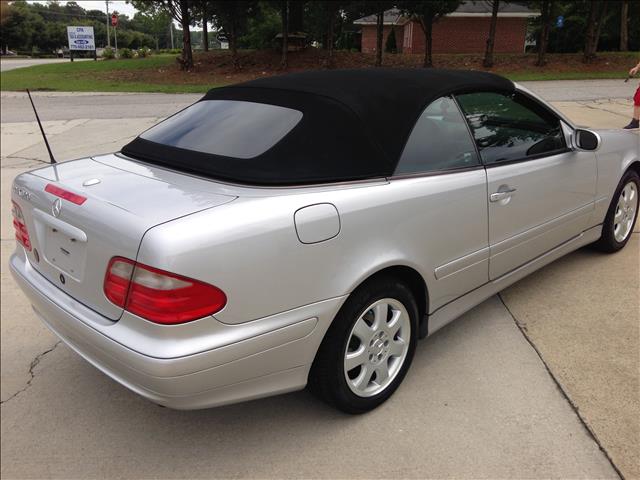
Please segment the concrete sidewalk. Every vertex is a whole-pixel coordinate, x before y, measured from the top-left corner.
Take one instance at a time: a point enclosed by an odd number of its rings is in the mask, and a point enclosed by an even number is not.
[[[154,406],[113,382],[66,348],[38,321],[7,271],[7,259],[14,247],[9,198],[10,183],[16,174],[42,164],[47,155],[34,122],[6,122],[4,118],[28,118],[17,102],[14,108],[3,104],[1,132],[1,304],[1,474],[3,478],[266,477],[314,477],[603,478],[619,478],[600,445],[629,479],[640,476],[637,464],[638,442],[638,295],[638,233],[624,252],[609,256],[581,250],[544,269],[502,293],[507,307],[495,296],[420,345],[411,371],[396,395],[381,408],[365,416],[348,417],[332,411],[304,392],[206,411],[178,412]],[[89,108],[91,97],[73,101],[74,114],[85,111],[93,116],[44,122],[54,151],[59,159],[112,151],[180,105],[192,102],[190,97],[133,95],[127,107],[124,95],[103,103],[111,113],[117,104],[123,119],[102,118],[100,107]],[[629,105],[623,100],[558,103],[572,119],[598,128],[615,127],[624,124]],[[524,328],[534,349],[519,329]],[[547,367],[563,389],[558,388]]]

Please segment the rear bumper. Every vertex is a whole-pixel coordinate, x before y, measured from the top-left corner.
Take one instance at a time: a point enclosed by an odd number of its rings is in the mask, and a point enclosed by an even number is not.
[[[155,403],[178,409],[197,409],[242,401],[300,389],[306,385],[309,369],[319,345],[331,321],[342,304],[344,297],[335,298],[266,318],[232,326],[226,326],[212,318],[195,322],[204,322],[198,327],[188,327],[201,338],[185,338],[185,333],[176,331],[178,339],[166,336],[171,330],[159,330],[163,335],[156,338],[147,334],[144,338],[144,348],[150,352],[179,351],[180,356],[170,357],[140,353],[139,343],[140,335],[134,331],[132,324],[147,321],[134,317],[114,323],[74,300],[35,271],[22,254],[16,253],[10,258],[10,269],[15,279],[30,300],[38,317],[71,348],[93,365],[126,387]],[[185,350],[184,345],[194,345],[192,354]],[[209,325],[215,327],[213,332],[204,332]]]

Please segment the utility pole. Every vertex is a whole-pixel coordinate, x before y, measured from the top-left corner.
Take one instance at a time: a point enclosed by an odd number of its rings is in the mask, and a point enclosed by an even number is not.
[[[109,0],[105,0],[106,8],[106,23],[107,41],[108,45],[106,45],[110,48],[111,47],[110,40],[110,25],[109,4]]]
[[[173,20],[171,20],[170,23],[169,27],[170,31],[171,47],[171,49],[174,49],[174,43],[173,26]]]

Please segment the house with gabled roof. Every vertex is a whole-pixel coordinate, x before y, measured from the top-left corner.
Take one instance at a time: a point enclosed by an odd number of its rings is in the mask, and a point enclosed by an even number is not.
[[[464,1],[457,10],[441,18],[434,24],[432,37],[433,41],[433,53],[484,53],[490,24],[492,8],[491,2],[483,0]],[[496,30],[494,53],[522,53],[525,49],[529,19],[540,15],[540,13],[522,4],[508,2],[500,2]],[[388,36],[394,31],[396,48],[399,53],[424,53],[426,46],[425,36],[419,23],[414,19],[403,15],[399,9],[394,8],[384,12],[383,24],[384,28],[383,49],[387,42]],[[373,14],[356,20],[353,24],[361,26],[361,51],[367,53],[376,52],[376,34],[377,16]]]

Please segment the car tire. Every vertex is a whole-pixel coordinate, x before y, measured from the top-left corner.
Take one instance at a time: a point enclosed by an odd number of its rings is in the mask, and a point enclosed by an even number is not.
[[[601,238],[593,245],[598,249],[604,252],[611,253],[618,251],[624,247],[631,237],[637,219],[639,207],[640,178],[637,172],[633,170],[629,170],[623,176],[615,192],[603,224],[602,233]]]
[[[309,380],[310,389],[324,401],[344,412],[352,414],[364,413],[377,407],[389,398],[403,381],[412,361],[418,337],[418,309],[414,298],[409,288],[393,277],[378,277],[364,284],[352,293],[340,310],[327,332],[319,349],[311,369]]]

